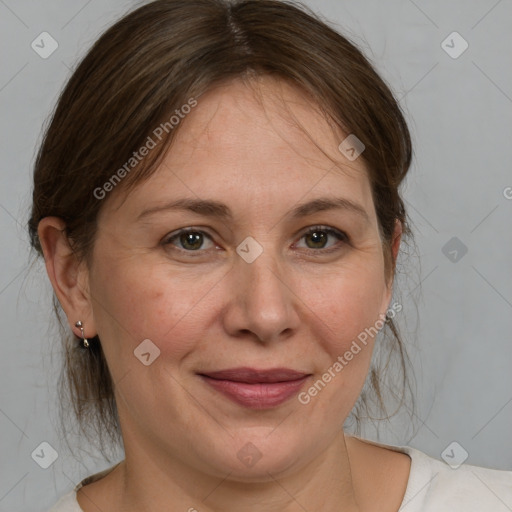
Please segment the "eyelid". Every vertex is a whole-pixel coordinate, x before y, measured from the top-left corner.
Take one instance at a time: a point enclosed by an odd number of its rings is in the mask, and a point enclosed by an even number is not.
[[[310,227],[309,227],[304,231],[302,233],[301,237],[307,234],[317,231],[324,231],[329,233],[333,233],[337,235],[341,238],[349,240],[348,239],[348,235],[343,231],[328,225],[315,225]]]
[[[343,231],[333,227],[325,225],[314,225],[301,232],[298,241],[300,241],[304,236],[317,231],[323,231],[330,235],[337,237],[339,241],[346,244],[350,243],[350,238],[347,233]],[[339,249],[338,244],[336,244],[330,248],[322,249],[314,249],[306,248],[305,250],[312,252],[321,253],[327,253]]]
[[[323,231],[338,238],[339,242],[350,243],[350,238],[345,232],[333,227],[325,225],[313,225],[299,232],[300,235],[294,245],[298,242],[305,236],[316,231]],[[188,232],[201,233],[215,245],[217,245],[210,234],[202,227],[188,226],[190,227],[181,228],[164,237],[161,243],[164,245],[173,245],[172,241],[176,239],[181,235]],[[325,249],[317,249],[305,248],[306,251],[317,253],[327,253],[339,249],[338,244]],[[187,250],[174,246],[176,250],[190,254],[194,254],[198,255],[207,251],[206,249],[194,251]]]
[[[172,241],[177,238],[181,235],[188,232],[200,233],[206,236],[214,245],[215,243],[212,236],[204,228],[200,227],[184,227],[186,228],[181,228],[172,232],[164,237],[161,242],[162,245],[168,245],[168,244],[172,245]],[[178,247],[174,246],[176,250],[189,253],[195,253],[205,252],[200,250],[198,251],[187,251]]]

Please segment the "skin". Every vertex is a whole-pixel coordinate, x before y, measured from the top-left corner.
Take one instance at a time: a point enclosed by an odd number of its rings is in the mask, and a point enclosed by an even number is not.
[[[307,390],[347,350],[358,334],[374,324],[390,305],[393,276],[385,275],[383,251],[368,175],[362,157],[350,162],[336,149],[346,135],[331,128],[299,90],[266,77],[248,84],[238,80],[211,90],[198,99],[198,106],[183,120],[176,139],[156,173],[125,196],[120,187],[106,198],[98,219],[98,232],[90,268],[75,259],[63,234],[63,221],[52,216],[42,220],[39,228],[48,274],[73,331],[80,335],[73,323],[81,318],[87,338],[99,334],[115,386],[126,458],[110,475],[81,489],[76,497],[83,511],[209,511],[397,511],[404,495],[410,468],[410,457],[344,435],[342,427],[360,393],[369,368],[373,339],[305,406],[294,397],[271,410],[251,410],[236,404],[213,390],[198,377],[197,372],[244,366],[263,368],[287,367],[313,374],[302,390]],[[228,205],[234,218],[222,219],[183,210],[165,210],[137,219],[144,210],[181,198],[212,199]],[[343,197],[362,207],[367,217],[346,209],[319,210],[299,219],[289,216],[295,206],[322,197]],[[239,256],[235,248],[249,235],[263,247],[263,253],[250,264]],[[147,338],[160,349],[160,356],[147,367],[134,356],[134,349]],[[205,233],[196,251],[169,236],[188,226]],[[316,224],[344,232],[349,239],[328,235],[321,245],[304,232]],[[256,464],[247,468],[236,455],[250,441],[262,455]],[[393,258],[398,252],[401,230],[397,223],[392,245]]]

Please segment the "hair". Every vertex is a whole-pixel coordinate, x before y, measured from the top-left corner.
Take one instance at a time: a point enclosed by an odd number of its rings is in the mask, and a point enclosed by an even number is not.
[[[37,232],[39,222],[46,216],[56,216],[64,220],[66,236],[78,260],[90,265],[99,213],[105,202],[98,191],[116,188],[115,193],[126,192],[154,173],[180,127],[179,123],[171,126],[170,116],[215,86],[235,80],[256,77],[272,77],[291,84],[309,97],[328,120],[347,133],[354,133],[366,148],[361,156],[367,167],[383,245],[386,272],[394,273],[391,246],[396,220],[401,221],[404,239],[411,235],[399,189],[411,163],[412,149],[410,134],[401,109],[389,88],[358,48],[302,5],[287,1],[271,0],[156,0],[133,10],[105,31],[77,66],[61,93],[37,154],[34,168],[33,203],[28,225],[31,244],[39,256],[43,255]],[[76,336],[70,331],[55,293],[53,302],[66,355],[60,384],[61,402],[68,396],[82,432],[103,451],[104,439],[116,444],[122,439],[114,396],[114,387],[98,336],[92,339],[89,350],[82,349]],[[406,368],[407,356],[396,325],[389,318],[384,328],[391,342],[386,360],[372,363],[365,388],[352,412],[360,419],[372,400],[385,410],[381,363],[388,369],[391,356],[397,353],[401,372],[399,402],[403,401],[407,384]],[[150,136],[156,146],[140,161],[133,162],[134,153],[147,143]],[[157,142],[154,130],[161,126]]]

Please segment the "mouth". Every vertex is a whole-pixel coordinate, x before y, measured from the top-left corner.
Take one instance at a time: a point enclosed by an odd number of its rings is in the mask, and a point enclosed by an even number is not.
[[[211,388],[238,404],[251,409],[267,409],[278,406],[288,400],[300,390],[311,374],[286,368],[281,368],[262,370],[247,368],[234,368],[226,370],[198,373],[199,377]]]

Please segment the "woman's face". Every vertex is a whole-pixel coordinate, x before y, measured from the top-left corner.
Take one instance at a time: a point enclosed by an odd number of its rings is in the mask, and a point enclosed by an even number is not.
[[[231,478],[255,479],[291,470],[312,461],[338,435],[360,392],[368,370],[373,343],[371,336],[355,350],[353,343],[367,328],[380,327],[391,297],[384,270],[383,251],[368,177],[361,157],[351,162],[337,148],[347,134],[336,135],[309,100],[295,89],[267,78],[258,80],[260,94],[238,81],[204,94],[182,122],[174,144],[156,173],[126,196],[111,194],[101,212],[88,282],[94,327],[99,334],[113,379],[127,456],[139,450],[167,460],[171,459],[212,475],[231,473]],[[264,370],[286,368],[308,375],[300,382],[284,384],[237,384],[205,378],[204,374],[235,368]],[[180,236],[183,227],[193,232]],[[292,115],[304,129],[294,126]]]

